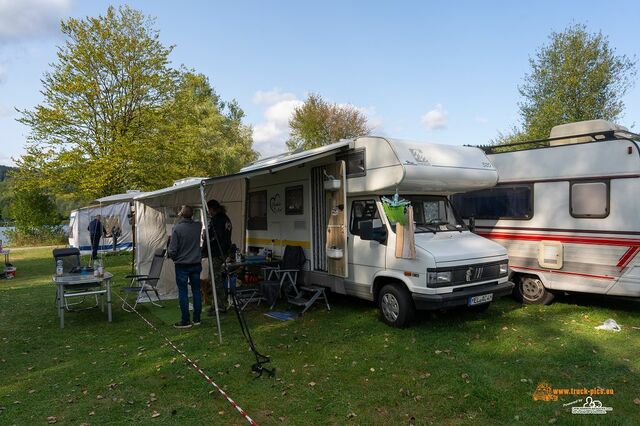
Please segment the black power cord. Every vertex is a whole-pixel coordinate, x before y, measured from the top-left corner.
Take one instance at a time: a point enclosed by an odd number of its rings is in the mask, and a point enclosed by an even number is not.
[[[264,365],[270,363],[270,358],[262,354],[257,350],[245,318],[240,306],[237,296],[235,285],[233,287],[229,282],[229,292],[232,297],[234,308],[242,333],[250,347],[251,350],[255,357],[256,361],[251,367],[252,373],[256,374],[256,377],[260,377],[265,373],[270,377],[274,377],[276,368],[268,368]],[[223,252],[214,227],[210,226],[213,231],[214,237],[220,253],[222,254]],[[223,265],[225,275],[227,280],[230,276],[226,259]],[[211,255],[210,251],[212,247],[207,247],[207,253]],[[219,283],[224,289],[224,281],[223,283]],[[209,232],[209,225],[207,225],[207,232]]]

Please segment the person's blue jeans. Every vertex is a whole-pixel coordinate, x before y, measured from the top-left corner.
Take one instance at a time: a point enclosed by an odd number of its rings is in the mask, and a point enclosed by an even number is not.
[[[183,323],[190,323],[188,292],[188,283],[190,283],[192,292],[193,304],[193,322],[199,322],[201,317],[201,308],[202,310],[200,287],[200,275],[202,268],[201,264],[196,264],[187,266],[183,265],[175,265],[176,282],[178,289],[179,301]]]

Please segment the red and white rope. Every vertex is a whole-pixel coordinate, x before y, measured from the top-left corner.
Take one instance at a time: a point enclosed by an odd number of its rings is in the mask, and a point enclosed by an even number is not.
[[[193,369],[219,392],[252,426],[257,426],[257,423],[215,382],[192,360],[188,357],[186,353],[180,349],[156,327],[126,301],[119,294],[115,293],[120,299],[148,325],[155,331],[177,352],[186,360]]]

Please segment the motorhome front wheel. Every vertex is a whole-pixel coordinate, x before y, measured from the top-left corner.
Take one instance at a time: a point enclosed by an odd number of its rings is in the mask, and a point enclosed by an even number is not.
[[[415,310],[410,294],[404,287],[396,284],[386,284],[381,290],[378,297],[380,310],[385,323],[394,327],[401,328],[407,326],[413,318]]]

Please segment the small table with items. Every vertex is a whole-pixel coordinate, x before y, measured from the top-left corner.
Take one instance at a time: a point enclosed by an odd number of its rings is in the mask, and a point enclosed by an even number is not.
[[[250,257],[241,262],[237,262],[227,263],[227,269],[229,276],[235,276],[244,283],[243,274],[247,273],[249,277],[256,277],[255,283],[261,294],[261,298],[265,300],[270,306],[274,305],[280,293],[279,284],[267,280],[269,269],[263,269],[266,267],[274,267],[280,264],[280,260],[276,258],[269,260],[255,256]],[[263,279],[257,279],[256,269],[262,270],[263,274]],[[243,308],[248,304],[246,303],[241,307]],[[241,288],[239,294],[243,289]]]
[[[57,305],[60,321],[60,327],[64,329],[64,320],[65,300],[69,298],[76,297],[96,295],[100,295],[101,299],[101,308],[104,313],[104,301],[103,297],[106,296],[108,321],[112,322],[111,284],[112,274],[108,272],[104,272],[102,276],[99,277],[92,274],[72,273],[66,273],[62,275],[53,275],[52,280],[56,287],[56,297]]]

